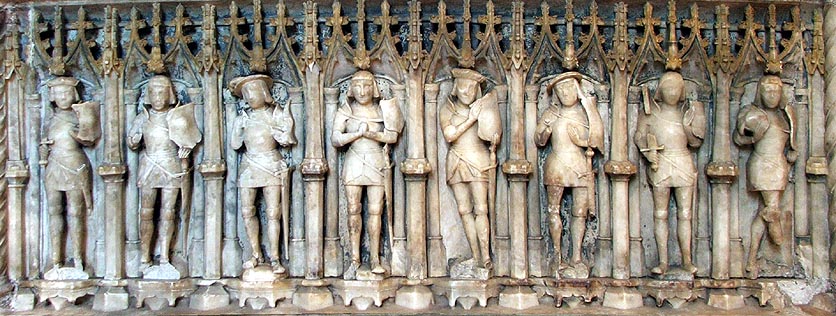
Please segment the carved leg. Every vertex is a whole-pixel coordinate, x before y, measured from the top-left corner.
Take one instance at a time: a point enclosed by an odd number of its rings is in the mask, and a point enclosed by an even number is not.
[[[348,209],[348,224],[351,262],[355,271],[361,262],[360,247],[362,227],[362,217],[361,213],[362,207],[361,203],[362,197],[362,186],[345,186]]]
[[[83,259],[82,250],[84,238],[84,219],[86,211],[85,201],[81,190],[75,190],[66,192],[67,202],[67,206],[68,229],[70,233],[69,240],[71,241],[72,249],[72,258],[75,267],[83,270]]]
[[[142,188],[141,192],[140,227],[140,237],[141,255],[142,253],[140,270],[143,270],[151,265],[151,257],[152,255],[151,242],[154,232],[154,206],[156,198],[157,190],[153,188]]]
[[[52,262],[54,267],[57,268],[61,266],[63,262],[62,255],[63,244],[62,242],[64,234],[64,221],[62,203],[62,192],[53,190],[47,190],[47,194],[49,209],[50,232],[52,252]]]
[[[746,265],[747,277],[755,280],[758,276],[759,268],[757,261],[757,256],[765,228],[765,223],[760,213],[754,219],[751,226],[751,232],[749,253],[747,267]],[[762,209],[759,213],[763,211]]]
[[[762,191],[761,194],[764,202],[764,206],[761,215],[766,223],[769,237],[771,241],[777,245],[781,245],[783,241],[783,232],[782,228],[780,203],[782,191]]]
[[[369,217],[368,226],[370,259],[372,272],[380,275],[386,271],[381,264],[380,259],[380,243],[382,230],[381,227],[381,221],[384,198],[384,188],[381,186],[369,186],[367,189],[369,208]],[[393,229],[391,226],[387,229]]]
[[[255,204],[257,189],[253,188],[239,188],[241,200],[241,208],[242,216],[246,233],[252,249],[251,258],[244,262],[243,267],[245,269],[250,269],[257,266],[261,257],[260,236],[260,227]]]
[[[492,268],[492,263],[490,255],[490,224],[488,216],[489,209],[487,200],[488,194],[487,190],[488,190],[487,182],[471,182],[471,192],[473,193],[475,220],[476,229],[480,247],[481,261],[483,263],[483,267],[489,270]]]
[[[472,203],[469,189],[466,184],[461,183],[451,185],[457,205],[459,214],[463,224],[465,234],[472,252],[473,261],[477,261],[481,258],[476,231],[475,219],[473,213]]]
[[[562,258],[561,244],[563,227],[560,215],[562,195],[565,187],[557,186],[547,186],[548,209],[549,217],[549,231],[554,245],[555,261],[555,266],[556,272],[561,270],[564,266]]]
[[[692,264],[692,251],[691,244],[692,238],[692,206],[694,187],[690,186],[688,187],[675,188],[675,196],[678,210],[677,223],[677,235],[682,257],[682,268],[691,273],[696,273],[697,267]]]
[[[264,194],[267,205],[268,231],[269,251],[270,252],[271,264],[274,273],[281,274],[285,272],[285,268],[281,264],[280,252],[279,251],[281,227],[280,221],[281,217],[280,198],[281,200],[281,186],[270,186],[263,189]]]
[[[169,263],[169,259],[171,242],[175,227],[174,221],[176,212],[175,209],[177,197],[179,193],[179,189],[162,189],[162,205],[160,213],[160,230],[158,239],[160,252],[160,264]]]
[[[587,198],[587,188],[583,187],[577,187],[573,189],[574,203],[573,207],[571,228],[572,250],[572,257],[571,262],[574,267],[582,263],[582,244],[586,229],[587,212],[589,202]]]
[[[670,188],[664,187],[653,187],[654,209],[654,233],[658,251],[659,261],[659,265],[651,270],[652,273],[657,274],[663,274],[667,272],[668,264],[668,251],[667,242],[669,234],[668,219],[668,208],[670,200]]]

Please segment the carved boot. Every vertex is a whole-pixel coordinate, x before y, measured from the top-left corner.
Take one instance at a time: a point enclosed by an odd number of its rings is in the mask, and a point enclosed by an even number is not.
[[[780,218],[781,214],[780,210],[778,208],[770,207],[765,207],[763,210],[763,218],[766,223],[768,235],[770,240],[776,245],[780,246],[783,242],[783,234],[782,223]]]
[[[153,236],[154,230],[154,226],[153,219],[146,219],[144,218],[140,220],[140,240],[141,262],[139,268],[140,271],[143,271],[152,265],[151,242]],[[148,213],[153,215],[153,208],[141,210],[141,213]]]
[[[380,256],[381,224],[381,214],[370,215],[368,224],[369,240],[370,261],[372,273],[378,274],[382,274],[386,272],[383,266],[381,265]]]
[[[275,260],[271,260],[271,267],[274,274],[283,274],[287,271],[286,270],[281,263],[279,259],[273,259]]]
[[[63,237],[64,217],[60,214],[51,214],[49,217],[51,228],[51,235],[50,235],[52,250],[52,255],[53,269],[61,268],[63,264],[62,253],[63,246],[62,241]]]

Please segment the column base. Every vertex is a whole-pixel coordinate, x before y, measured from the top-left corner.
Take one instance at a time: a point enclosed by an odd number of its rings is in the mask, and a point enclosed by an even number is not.
[[[16,311],[30,311],[34,309],[35,303],[35,295],[33,291],[29,288],[18,288],[17,293],[13,296],[11,300],[10,305],[11,310]]]
[[[216,283],[209,286],[201,286],[193,293],[189,296],[190,300],[189,304],[189,308],[192,309],[204,311],[221,308],[229,305],[230,300],[230,296],[221,284]]]
[[[100,288],[94,297],[93,310],[97,311],[108,312],[127,310],[129,303],[129,296],[123,287],[110,287]]]
[[[641,294],[635,289],[623,287],[615,287],[607,290],[604,295],[603,306],[606,307],[625,310],[638,308],[643,306],[643,300]]]
[[[721,289],[719,290],[710,290],[708,298],[708,305],[717,308],[728,310],[743,308],[745,305],[744,299],[742,295],[733,290]]]
[[[369,280],[360,280],[361,278],[358,274],[358,280],[336,280],[332,285],[336,295],[341,297],[345,306],[349,306],[353,304],[359,311],[365,311],[373,304],[378,307],[382,306],[383,301],[396,295],[396,292],[400,284],[397,279]]]
[[[539,299],[537,294],[529,286],[506,286],[504,290],[499,295],[499,306],[520,310],[531,308],[539,305]]]
[[[427,286],[418,284],[419,285],[407,285],[398,290],[395,297],[395,303],[399,306],[415,310],[421,310],[429,308],[434,302],[434,297],[431,291]]]
[[[292,304],[308,311],[323,309],[334,305],[334,300],[330,291],[324,286],[300,286],[293,295]]]

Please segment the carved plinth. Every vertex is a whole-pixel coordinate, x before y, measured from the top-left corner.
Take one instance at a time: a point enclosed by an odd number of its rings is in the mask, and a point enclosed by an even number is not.
[[[199,286],[197,290],[190,295],[189,304],[190,309],[200,310],[204,311],[222,308],[228,305],[230,300],[230,296],[224,288],[222,284],[217,283],[206,286]]]
[[[599,299],[603,297],[605,293],[605,286],[599,280],[591,279],[568,279],[558,280],[549,278],[547,279],[542,279],[539,284],[533,287],[535,291],[543,293],[543,295],[548,295],[554,298],[556,307],[561,307],[565,301],[571,309],[579,306],[581,302],[590,303],[595,299]]]
[[[653,297],[656,301],[657,307],[662,307],[666,300],[674,309],[679,309],[686,303],[696,300],[701,297],[705,297],[705,289],[699,288],[695,288],[693,282],[659,281],[650,281],[639,287],[639,291],[646,296]]]
[[[129,296],[123,286],[105,286],[99,288],[99,289],[95,296],[93,304],[93,311],[111,312],[124,310],[129,307]]]
[[[518,310],[522,310],[534,307],[539,305],[539,296],[530,286],[516,285],[506,285],[499,295],[499,305],[504,307]]]
[[[78,298],[88,295],[94,295],[96,292],[96,281],[92,280],[49,280],[51,281],[42,280],[34,283],[38,296],[38,303],[48,301],[56,311],[60,310],[70,304],[74,304]]]
[[[448,298],[449,305],[452,309],[458,303],[466,310],[469,310],[478,302],[480,306],[485,307],[489,298],[496,297],[499,295],[499,280],[495,279],[485,280],[454,280],[445,279],[435,281],[432,287],[432,291],[437,295],[442,295]]]
[[[741,308],[745,306],[743,296],[738,293],[734,290],[726,289],[715,289],[709,290],[708,299],[708,305],[717,308],[727,310],[731,310]]]
[[[421,310],[429,308],[430,306],[434,304],[434,296],[430,288],[425,285],[419,283],[417,284],[411,284],[407,283],[397,291],[395,298],[395,303],[399,306],[415,310]]]
[[[606,307],[625,310],[638,308],[643,306],[643,300],[642,295],[633,287],[615,286],[607,289],[604,295],[603,306]]]
[[[365,311],[373,302],[375,306],[380,307],[385,300],[395,296],[400,284],[400,280],[391,278],[380,280],[368,280],[364,281],[356,280],[336,280],[332,285],[335,294],[341,297],[345,306],[349,306],[353,303],[358,310]]]
[[[328,283],[324,280],[303,280],[293,295],[292,304],[308,311],[318,310],[332,306],[335,303],[331,291],[328,290]]]
[[[145,303],[152,310],[157,311],[167,306],[171,307],[175,306],[177,299],[188,296],[195,291],[195,286],[191,280],[185,279],[175,281],[153,280],[137,280],[128,283],[128,293],[136,299],[136,308],[141,308]]]
[[[9,304],[9,308],[13,311],[29,311],[34,309],[35,301],[35,294],[31,288],[18,288],[16,292],[12,298]]]
[[[242,281],[235,279],[226,284],[232,299],[237,299],[239,307],[243,307],[247,305],[256,310],[263,309],[265,306],[276,307],[278,301],[282,300],[293,299],[298,281],[292,280],[277,280],[270,282],[252,282]]]

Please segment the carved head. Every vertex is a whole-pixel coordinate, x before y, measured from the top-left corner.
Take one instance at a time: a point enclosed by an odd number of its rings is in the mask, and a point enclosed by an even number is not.
[[[371,72],[362,70],[355,73],[350,80],[350,85],[347,93],[347,97],[352,98],[362,105],[370,105],[374,98],[380,99],[380,93],[374,76]]]
[[[571,107],[577,104],[581,95],[579,95],[580,87],[579,78],[580,80],[580,73],[574,72],[566,72],[556,77],[548,83],[547,87],[552,93],[552,102],[554,105],[558,101],[565,107]]]
[[[461,104],[468,105],[472,104],[477,99],[482,96],[481,85],[487,78],[474,70],[457,68],[451,71],[454,78],[455,78],[453,88],[450,95],[457,98]]]
[[[55,103],[58,108],[65,110],[70,109],[73,103],[79,100],[80,98],[76,87],[79,81],[77,79],[70,77],[58,77],[49,81],[47,85],[49,88],[49,97],[50,101]]]
[[[782,106],[785,102],[783,92],[783,83],[779,77],[772,75],[765,75],[758,81],[757,92],[755,103],[763,107],[773,109]]]
[[[685,86],[683,78],[680,73],[672,71],[667,71],[660,78],[654,98],[657,102],[659,102],[670,105],[677,105],[681,102],[685,101]]]
[[[153,109],[157,111],[165,111],[172,105],[177,104],[177,96],[170,78],[162,75],[156,75],[149,79],[146,87],[145,98],[145,103],[150,104]]]
[[[259,109],[269,104],[273,104],[274,100],[270,92],[273,82],[269,76],[263,75],[252,75],[245,77],[239,77],[232,80],[229,85],[233,94],[244,99],[252,109]]]

